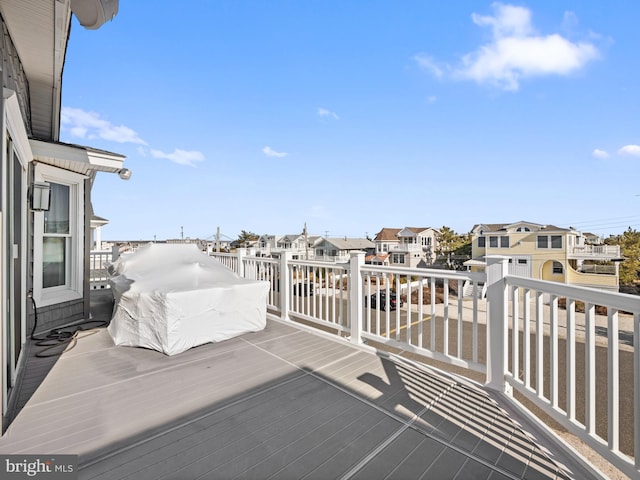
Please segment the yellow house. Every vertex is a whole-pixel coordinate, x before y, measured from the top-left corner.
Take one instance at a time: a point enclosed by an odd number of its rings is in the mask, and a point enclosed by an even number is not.
[[[509,224],[476,224],[471,231],[472,243],[472,259],[464,264],[473,271],[482,271],[485,267],[485,256],[490,255],[501,255],[509,258],[509,274],[532,278],[617,291],[619,286],[618,266],[621,259],[619,246],[592,245],[585,242],[587,236],[572,228],[567,229],[549,225],[521,221]]]

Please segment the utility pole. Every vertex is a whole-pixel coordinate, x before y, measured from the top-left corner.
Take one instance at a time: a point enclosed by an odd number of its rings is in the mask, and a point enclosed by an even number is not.
[[[305,221],[304,226],[304,230],[303,230],[305,246],[305,260],[308,260],[308,242],[307,229],[307,225]]]
[[[181,238],[183,241],[184,237],[184,233],[183,226],[181,226]]]
[[[216,232],[216,252],[220,253],[220,228],[218,225]]]

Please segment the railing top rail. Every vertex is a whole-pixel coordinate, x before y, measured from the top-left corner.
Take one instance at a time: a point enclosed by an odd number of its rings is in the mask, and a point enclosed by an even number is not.
[[[297,266],[310,266],[330,268],[341,268],[345,270],[349,270],[349,265],[346,263],[336,263],[328,261],[314,260],[307,260],[297,259],[295,260],[291,260],[290,263]]]
[[[362,269],[369,272],[384,273],[391,273],[412,276],[435,277],[454,280],[458,280],[485,281],[486,277],[486,274],[479,272],[458,271],[439,269],[409,268],[403,267],[393,267],[377,265],[365,264]]]
[[[278,264],[278,259],[276,259],[268,257],[245,256],[243,258],[244,261],[254,261],[262,263]]]
[[[640,296],[607,291],[595,288],[572,285],[561,284],[556,282],[547,281],[509,275],[504,278],[508,285],[540,291],[564,297],[585,301],[592,304],[606,306],[625,311],[634,312],[640,312]]]

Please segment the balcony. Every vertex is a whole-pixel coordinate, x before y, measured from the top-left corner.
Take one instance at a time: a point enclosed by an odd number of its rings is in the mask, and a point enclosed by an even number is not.
[[[568,259],[587,260],[610,260],[621,259],[620,245],[585,245],[583,246],[578,246],[570,247],[568,251]]]
[[[391,245],[390,252],[421,252],[425,251],[430,248],[430,246],[418,244],[410,243],[405,243],[407,244]]]
[[[347,264],[253,257],[241,254],[215,254],[220,261],[247,278],[269,280],[268,325],[264,331],[198,347],[171,358],[145,349],[115,347],[104,329],[79,334],[77,346],[61,355],[0,441],[2,453],[78,453],[81,478],[385,478],[468,478],[603,478],[543,423],[554,421],[573,436],[606,469],[612,464],[630,478],[639,478],[640,386],[638,343],[640,316],[639,297],[508,276],[506,263],[488,259],[487,275],[424,269],[407,269],[364,265],[364,254],[353,254]],[[365,308],[364,297],[392,289],[403,293],[405,306],[394,311]],[[111,303],[102,305],[108,317]],[[486,287],[486,300],[478,293]],[[310,288],[293,288],[302,283]]]

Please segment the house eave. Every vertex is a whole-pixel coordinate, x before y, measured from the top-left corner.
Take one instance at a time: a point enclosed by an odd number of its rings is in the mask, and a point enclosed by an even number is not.
[[[92,147],[55,142],[50,142],[34,139],[30,139],[29,141],[33,154],[34,161],[54,166],[88,176],[96,172],[118,173],[122,170],[124,161],[126,157],[116,153],[96,149]]]

